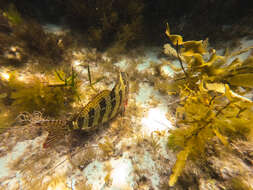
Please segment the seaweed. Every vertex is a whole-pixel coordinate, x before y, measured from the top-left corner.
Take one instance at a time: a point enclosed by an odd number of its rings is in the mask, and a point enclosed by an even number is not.
[[[107,137],[105,137],[105,142],[103,143],[99,143],[98,145],[101,150],[102,150],[104,155],[106,156],[110,156],[114,154],[115,150],[115,148],[113,142]]]
[[[87,184],[85,180],[81,180],[83,181],[79,181],[75,183],[75,189],[80,190],[92,190],[92,184]]]
[[[77,89],[77,73],[75,73],[74,68],[73,70],[73,66],[71,72],[69,76],[63,71],[55,71],[55,75],[57,80],[61,82],[57,84],[50,84],[47,86],[54,87],[71,87],[73,91],[74,90],[75,90],[76,87]]]
[[[151,135],[151,136],[150,140],[149,138],[150,144],[154,152],[159,152],[160,146],[160,144],[159,139],[160,141],[159,137],[155,136],[153,132]]]
[[[47,64],[45,63],[53,64],[57,64],[61,61],[63,60],[63,55],[64,49],[67,47],[63,47],[60,42],[61,38],[53,34],[46,34],[41,25],[36,22],[32,20],[31,20],[15,27],[13,32],[16,39],[20,41],[20,45],[26,52],[31,57],[35,58],[39,60],[40,64]]]
[[[6,10],[1,13],[0,20],[1,24],[0,25],[0,40],[1,46],[0,50],[1,54],[1,64],[16,66],[18,66],[26,62],[28,58],[34,62],[39,62],[39,66],[57,65],[63,61],[67,52],[68,48],[73,47],[74,43],[68,34],[57,35],[55,34],[45,32],[42,26],[36,20],[29,18],[24,19],[16,8],[14,4],[10,4]]]
[[[34,180],[34,178],[30,176],[26,176],[25,180],[23,177],[23,183],[25,188],[29,190],[34,188],[43,190],[50,189],[59,188],[63,190],[70,190],[70,189],[67,184],[66,175],[53,175],[55,176],[51,176],[45,183],[44,181],[45,177],[35,178]],[[20,187],[21,188],[22,188],[21,184]],[[86,187],[85,185],[84,187]]]
[[[14,37],[11,35],[13,30],[13,25],[9,19],[6,12],[4,12],[2,13],[0,9],[0,45],[1,43],[0,52],[0,66],[5,65],[11,65],[15,66],[20,65],[21,62],[25,61],[25,56],[23,56],[23,54],[22,50],[18,47],[17,46],[16,47],[17,43]]]
[[[10,77],[6,87],[8,92],[8,97],[6,98],[11,100],[11,107],[15,108],[15,113],[27,111],[26,112],[42,111],[45,114],[49,116],[58,116],[62,112],[67,110],[71,108],[71,103],[75,101],[79,97],[78,86],[79,88],[78,82],[76,79],[76,75],[73,70],[68,82],[71,81],[67,85],[63,84],[56,86],[48,79],[44,77],[44,79],[38,76],[31,76],[27,78],[29,79],[24,80],[20,80],[17,73],[10,74]],[[63,74],[67,75],[66,73]]]
[[[87,33],[88,37],[87,39],[91,46],[95,47],[102,50],[113,45],[120,49],[122,50],[131,43],[135,42],[138,38],[139,40],[142,29],[142,12],[144,5],[143,0],[131,1],[118,1],[98,0],[84,3],[83,0],[79,0],[73,1],[68,0],[63,3],[67,14],[66,20],[69,24],[82,31]]]
[[[1,32],[6,33],[10,33],[11,31],[11,27],[9,23],[8,18],[7,19],[5,15],[4,17],[4,13],[0,10],[0,32],[3,33]]]
[[[92,162],[93,160],[98,159],[99,155],[94,147],[86,147],[86,149],[85,150],[81,149],[79,149],[69,157],[71,157],[70,163],[71,162],[72,165],[81,169],[85,168],[88,164]]]
[[[106,162],[104,166],[104,171],[108,173],[107,174],[104,178],[105,183],[108,187],[111,183],[112,185],[112,180],[111,173],[113,169],[111,164],[109,163],[111,162]]]
[[[8,9],[5,11],[4,11],[3,15],[7,17],[11,24],[16,25],[18,25],[22,23],[23,21],[23,20],[20,14],[16,8],[14,4],[9,4]]]
[[[233,178],[230,182],[230,189],[233,190],[251,190],[253,189],[249,186],[251,185],[246,183],[248,182],[244,182],[246,181],[242,179],[244,178],[237,177],[235,178]]]
[[[11,126],[12,122],[10,121],[13,121],[15,118],[11,112],[11,109],[7,106],[6,106],[1,103],[0,104],[0,108],[1,106],[0,113],[0,134],[2,133]]]
[[[253,47],[237,52],[229,53],[227,50],[224,56],[217,55],[213,48],[208,54],[207,47],[207,41],[188,41],[184,42],[182,36],[170,34],[170,31],[167,25],[166,33],[177,53],[177,57],[180,63],[181,72],[171,67],[177,73],[170,85],[176,94],[180,95],[180,102],[176,110],[176,124],[178,128],[170,131],[171,134],[168,140],[168,146],[174,150],[179,152],[177,155],[177,160],[172,170],[172,175],[170,176],[169,185],[174,186],[182,172],[185,165],[188,159],[195,160],[207,160],[206,149],[207,146],[214,143],[213,139],[217,138],[226,149],[231,149],[231,141],[240,139],[252,141],[253,135],[252,124],[253,120],[251,108],[253,104],[252,100],[242,96],[253,88],[252,81],[252,68],[253,58],[249,56],[246,60],[242,61],[234,57],[246,51]],[[239,88],[243,88],[245,93],[240,93]],[[208,57],[207,60],[204,56]]]

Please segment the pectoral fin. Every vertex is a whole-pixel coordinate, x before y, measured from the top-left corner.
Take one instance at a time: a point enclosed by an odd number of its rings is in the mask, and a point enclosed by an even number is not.
[[[51,125],[50,130],[46,130],[48,131],[48,134],[47,138],[43,144],[43,148],[47,148],[54,144],[56,142],[63,138],[64,138],[64,137],[66,133],[66,129],[56,127],[52,126]]]

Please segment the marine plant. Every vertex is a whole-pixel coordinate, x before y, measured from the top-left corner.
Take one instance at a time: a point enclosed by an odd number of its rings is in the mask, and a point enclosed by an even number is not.
[[[89,84],[92,90],[94,90],[96,93],[97,91],[94,87],[94,85],[104,79],[104,77],[102,77],[98,78],[95,82],[92,82],[92,79],[90,70],[90,66],[89,65],[87,66],[88,74]]]
[[[3,15],[7,17],[11,24],[16,25],[20,24],[24,21],[23,20],[20,14],[16,8],[14,4],[9,4],[8,9],[5,11],[4,11]]]
[[[179,104],[176,109],[176,124],[178,128],[170,131],[171,134],[168,140],[168,146],[178,152],[176,162],[173,168],[169,181],[169,186],[174,186],[183,170],[187,160],[205,160],[207,146],[213,143],[213,139],[218,138],[221,144],[227,149],[231,149],[231,142],[238,139],[249,140],[253,140],[253,115],[252,111],[253,101],[245,96],[253,89],[252,77],[253,79],[253,57],[251,56],[242,61],[236,56],[249,50],[251,47],[235,52],[230,53],[227,49],[224,56],[218,55],[214,49],[208,49],[207,41],[184,41],[181,35],[172,35],[168,26],[167,27],[166,33],[171,43],[167,45],[167,53],[172,52],[168,47],[176,50],[176,55],[180,63],[180,67],[176,68],[168,62],[169,66],[176,72],[173,81],[168,84],[168,89],[179,96],[180,100]]]
[[[246,183],[245,182],[243,179],[244,178],[236,177],[238,178],[234,178],[230,181],[231,185],[230,184],[231,188],[230,186],[231,189],[240,190],[251,190],[252,188]]]
[[[40,111],[49,116],[58,116],[63,111],[71,108],[71,103],[75,101],[78,97],[78,83],[76,79],[76,75],[73,70],[71,75],[67,81],[67,85],[53,85],[54,83],[50,83],[50,79],[32,75],[25,80],[20,80],[17,73],[11,73],[10,77],[6,87],[8,90],[8,96],[7,98],[11,100],[11,107],[15,108],[15,113],[27,111],[27,112]],[[64,73],[67,77],[68,74]],[[60,75],[58,71],[59,77]]]
[[[107,137],[105,137],[105,139],[104,143],[100,143],[98,144],[99,148],[104,152],[102,153],[106,156],[110,156],[113,155],[113,154],[115,150],[115,148],[113,142]]]
[[[66,13],[66,20],[69,24],[82,31],[87,32],[88,36],[87,41],[93,46],[100,49],[103,49],[110,46],[114,44],[121,49],[138,39],[140,39],[140,36],[142,28],[142,13],[144,5],[143,0],[131,1],[125,1],[127,0],[119,1],[101,0],[97,0],[90,2],[85,2],[82,0],[70,1],[72,0],[68,0],[62,3]]]
[[[29,20],[31,21],[27,21],[22,24],[15,27],[13,32],[16,39],[20,41],[20,46],[29,54],[31,58],[37,58],[40,63],[43,64],[47,63],[52,64],[56,64],[63,60],[64,47],[65,48],[67,47],[62,46],[62,41],[61,37],[59,37],[53,34],[46,33],[40,24],[33,20]]]
[[[47,86],[54,87],[60,87],[58,86],[70,87],[74,90],[77,86],[77,73],[75,73],[74,68],[73,70],[73,66],[71,72],[69,76],[68,75],[66,72],[62,71],[55,71],[56,80],[57,79],[60,83],[54,84],[50,84]]]
[[[85,150],[81,149],[79,149],[74,153],[71,155],[71,161],[70,159],[71,164],[75,167],[77,167],[81,169],[85,168],[88,164],[99,157],[98,150],[93,147],[87,147]]]
[[[11,126],[11,121],[12,121],[16,118],[12,115],[14,114],[11,114],[11,109],[8,109],[10,108],[2,103],[0,103],[1,110],[0,111],[0,134],[4,132],[7,128]]]
[[[16,46],[17,44],[16,40],[15,39],[11,34],[13,30],[13,26],[14,26],[13,22],[15,23],[16,21],[12,21],[12,19],[15,20],[15,18],[12,18],[11,14],[6,14],[9,12],[4,12],[0,10],[0,45],[1,43],[0,52],[0,66],[7,65],[12,65],[16,66],[20,63],[25,60],[25,56],[22,55],[22,51]]]
[[[104,166],[104,171],[107,173],[105,177],[104,178],[105,184],[109,186],[111,183],[112,185],[112,176],[111,175],[113,168],[110,162],[106,162]]]
[[[151,147],[152,147],[154,152],[159,152],[160,145],[159,138],[160,137],[155,136],[153,132],[151,135],[151,138],[149,139]]]
[[[39,62],[41,66],[56,65],[63,61],[63,57],[67,58],[66,53],[69,47],[74,44],[72,39],[70,39],[70,35],[66,34],[58,35],[46,32],[40,24],[36,20],[29,18],[24,19],[16,8],[14,4],[10,4],[9,7],[4,10],[0,17],[1,27],[4,29],[3,32],[0,30],[0,35],[1,51],[3,62],[12,65],[16,66],[21,64],[13,64],[13,62],[25,62],[27,57],[31,60],[35,62]],[[14,59],[15,55],[18,54],[18,59]]]

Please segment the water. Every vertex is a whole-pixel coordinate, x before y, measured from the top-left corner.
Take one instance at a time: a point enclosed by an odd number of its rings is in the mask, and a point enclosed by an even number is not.
[[[114,190],[133,189],[209,189],[217,189],[222,186],[228,189],[245,188],[253,188],[252,163],[252,144],[253,140],[252,123],[252,63],[252,26],[238,26],[239,20],[243,23],[250,20],[250,16],[228,11],[238,5],[250,15],[250,10],[237,3],[224,8],[224,12],[231,14],[238,14],[238,23],[215,11],[210,13],[214,17],[204,15],[196,16],[197,12],[201,12],[206,6],[218,10],[223,6],[219,3],[207,5],[203,2],[188,10],[186,2],[180,1],[172,6],[171,2],[159,1],[155,3],[139,1],[106,2],[102,5],[98,2],[85,4],[80,0],[71,3],[67,1],[68,6],[58,2],[48,9],[48,0],[39,4],[46,9],[36,13],[38,3],[9,4],[4,2],[0,7],[1,12],[0,21],[0,130],[0,189],[12,190],[17,189],[74,189]],[[180,37],[167,35],[161,43],[161,36],[165,31],[164,20],[168,20],[171,28],[166,33],[182,35],[184,42],[190,40],[200,40],[209,37],[210,44],[203,56],[195,42],[172,46],[173,52],[164,53],[164,46],[169,40]],[[235,52],[244,48],[249,48],[247,52],[229,58],[223,57],[211,66],[207,66],[208,61],[214,54],[212,48],[217,49],[217,55],[224,56],[225,45]],[[82,130],[72,129],[69,123],[81,126],[80,122],[87,120],[87,125],[94,124],[96,119],[100,121],[98,125]],[[51,134],[55,135],[56,139],[48,148],[44,146]],[[118,114],[113,118],[108,118],[118,104],[122,107],[115,109]],[[230,68],[231,63],[235,58],[239,58],[236,67]],[[129,84],[129,94],[125,96],[126,80]],[[220,23],[212,20],[220,15]],[[127,73],[127,78],[123,77],[120,72]],[[241,34],[234,32],[228,33],[232,28]],[[173,7],[170,11],[166,10],[166,6]],[[199,28],[199,21],[204,25]],[[177,15],[183,11],[185,15]]]

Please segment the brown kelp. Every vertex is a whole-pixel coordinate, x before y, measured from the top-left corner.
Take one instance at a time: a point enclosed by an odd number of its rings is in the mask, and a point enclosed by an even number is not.
[[[172,45],[175,49],[177,53],[177,57],[180,63],[181,72],[178,72],[178,68],[171,67],[176,73],[173,82],[170,83],[168,89],[179,95],[181,100],[176,110],[176,116],[177,120],[176,124],[178,128],[170,131],[171,133],[168,143],[169,147],[180,152],[177,155],[177,160],[172,170],[172,175],[170,176],[169,185],[174,186],[182,172],[187,160],[205,160],[206,156],[206,146],[214,143],[213,139],[218,138],[223,145],[229,149],[232,141],[238,139],[249,140],[253,140],[253,115],[252,111],[253,101],[244,96],[253,89],[253,85],[252,80],[253,76],[252,71],[253,58],[250,56],[244,60],[239,60],[236,56],[247,51],[252,47],[236,52],[232,52],[226,51],[224,56],[218,55],[214,49],[207,49],[207,41],[184,41],[181,35],[172,35],[168,26],[167,27],[166,33]]]

